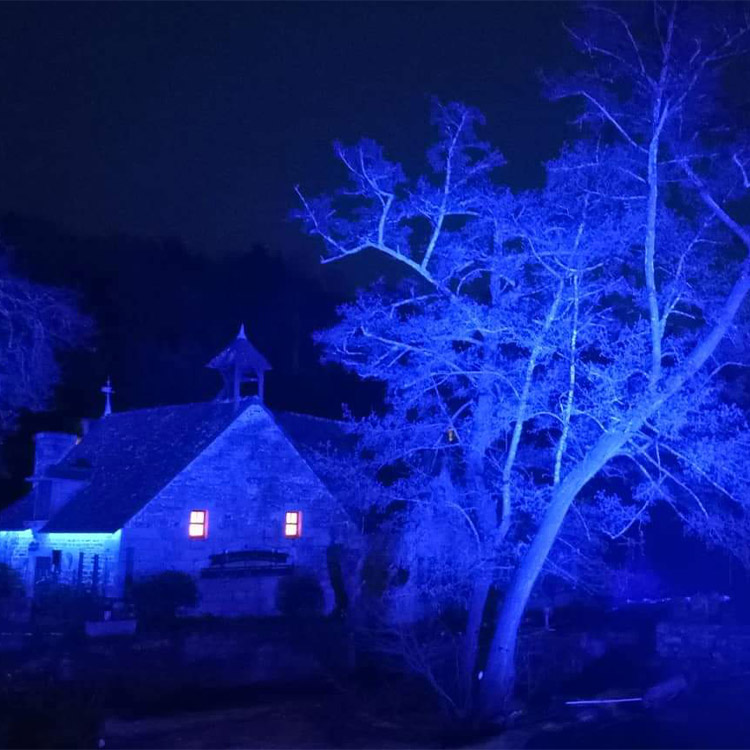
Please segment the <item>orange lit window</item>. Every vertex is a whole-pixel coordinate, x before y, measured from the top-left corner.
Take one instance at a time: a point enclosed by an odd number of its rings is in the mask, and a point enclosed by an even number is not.
[[[287,511],[285,515],[284,532],[284,536],[288,538],[297,538],[301,537],[302,515],[300,511]]]
[[[208,512],[205,510],[194,510],[190,512],[188,535],[192,539],[203,539],[207,538],[208,532]]]

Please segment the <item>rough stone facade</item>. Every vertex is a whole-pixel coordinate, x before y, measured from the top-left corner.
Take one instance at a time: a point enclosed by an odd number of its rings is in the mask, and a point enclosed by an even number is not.
[[[318,581],[327,610],[335,605],[326,556],[331,544],[349,545],[357,536],[345,512],[309,463],[313,455],[256,398],[239,403],[200,404],[121,413],[103,418],[77,443],[69,436],[41,436],[32,493],[0,520],[0,559],[17,569],[30,596],[37,583],[48,578],[114,598],[126,596],[130,585],[140,578],[166,571],[181,571],[195,577],[200,593],[199,611],[220,615],[266,615],[275,613],[279,583],[301,573]],[[207,533],[204,538],[190,538],[189,525],[192,511],[206,513]],[[291,511],[301,515],[301,537],[285,537],[285,515]],[[325,427],[324,420],[295,416],[309,433]]]
[[[266,409],[259,405],[249,407],[205,450],[122,528],[121,569],[129,568],[135,578],[165,570],[185,571],[197,579],[201,596],[200,610],[217,614],[272,614],[275,610],[276,587],[281,576],[271,572],[212,578],[205,577],[205,570],[211,567],[210,556],[228,552],[259,550],[286,553],[294,571],[312,571],[321,583],[328,608],[334,603],[328,575],[326,551],[331,543],[345,541],[351,529],[345,516],[328,490],[287,438]],[[208,534],[206,539],[190,539],[187,531],[192,510],[207,511]],[[288,510],[302,513],[302,536],[296,540],[284,537],[284,517]]]

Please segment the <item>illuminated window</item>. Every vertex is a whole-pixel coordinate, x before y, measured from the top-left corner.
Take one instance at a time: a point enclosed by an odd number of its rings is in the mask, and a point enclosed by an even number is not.
[[[288,538],[297,538],[301,537],[302,516],[301,511],[287,511],[285,515],[284,532],[284,536]]]
[[[203,539],[207,538],[208,532],[208,512],[205,510],[194,510],[190,512],[189,527],[189,537],[192,539]]]

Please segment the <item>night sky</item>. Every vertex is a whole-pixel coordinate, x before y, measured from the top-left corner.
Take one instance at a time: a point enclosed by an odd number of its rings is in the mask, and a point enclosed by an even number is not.
[[[350,142],[366,135],[380,141],[407,167],[423,154],[429,133],[429,95],[479,106],[489,119],[488,137],[501,148],[509,161],[504,178],[516,187],[531,186],[541,178],[540,161],[555,154],[564,135],[559,113],[539,96],[538,69],[554,69],[568,48],[561,22],[573,6],[535,3],[362,3],[184,4],[180,3],[84,4],[3,3],[0,7],[0,214],[11,211],[50,220],[77,234],[122,234],[178,238],[194,249],[212,254],[241,251],[258,242],[299,257],[298,248],[312,249],[286,217],[294,204],[293,184],[300,182],[310,193],[333,187],[337,181],[330,144],[335,138]]]

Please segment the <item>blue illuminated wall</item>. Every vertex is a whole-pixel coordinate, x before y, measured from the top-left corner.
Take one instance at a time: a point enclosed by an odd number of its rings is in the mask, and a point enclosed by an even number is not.
[[[122,536],[122,557],[130,559],[134,578],[167,570],[184,571],[195,577],[199,584],[201,610],[219,615],[244,614],[273,614],[276,610],[276,588],[280,578],[265,576],[227,580],[201,578],[201,571],[210,565],[210,555],[230,551],[257,549],[286,552],[296,569],[314,573],[320,582],[329,608],[333,606],[333,594],[329,581],[326,552],[332,541],[345,541],[350,525],[342,509],[265,408],[255,404],[248,408],[146,506],[124,526]],[[187,531],[191,510],[208,511],[208,535],[206,539],[190,539]],[[284,518],[286,511],[302,511],[303,530],[301,539],[284,538]]]
[[[22,531],[0,531],[0,561],[9,565],[15,569],[23,579],[24,585],[26,589],[32,580],[30,572],[33,568],[33,562],[28,561],[31,553],[30,546],[35,541],[31,529]]]
[[[79,585],[108,597],[118,597],[122,589],[122,577],[120,573],[120,531],[111,534],[75,533],[40,534],[29,529],[24,531],[0,531],[0,560],[11,565],[18,571],[28,595],[32,595],[35,576],[36,558],[52,558],[54,551],[59,551],[59,569],[53,571],[56,578],[62,584],[74,586]]]

